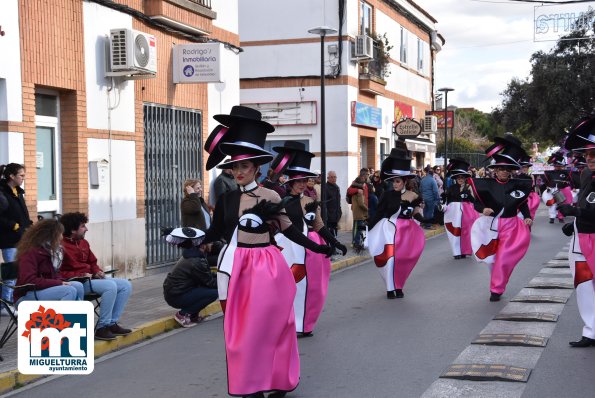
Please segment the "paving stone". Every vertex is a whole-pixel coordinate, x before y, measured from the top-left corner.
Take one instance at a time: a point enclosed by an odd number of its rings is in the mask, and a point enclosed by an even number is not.
[[[567,297],[548,295],[518,295],[509,301],[511,302],[535,303],[554,303],[565,304],[568,299]]]
[[[534,288],[547,289],[555,288],[562,289],[574,289],[573,281],[572,278],[552,278],[534,277],[529,283],[526,287]]]
[[[497,314],[494,318],[494,320],[501,320],[519,322],[557,322],[558,318],[558,314],[547,313],[543,313],[533,312],[535,313],[527,312],[520,312],[518,313],[503,313]]]
[[[568,251],[564,251],[560,252],[554,256],[554,260],[568,260]]]
[[[475,382],[452,379],[438,379],[423,393],[422,398],[466,397],[499,398],[520,398],[525,388],[525,383],[495,382]]]
[[[524,368],[533,369],[535,366],[544,348],[532,347],[508,347],[496,346],[470,345],[456,358],[453,364],[466,364],[470,363],[483,364],[502,364]]]
[[[527,288],[523,288],[518,294],[518,296],[523,295],[550,295],[564,297],[569,298],[574,292],[574,290],[566,289],[543,289]]]
[[[531,372],[531,369],[505,365],[503,364],[454,364],[449,366],[440,376],[440,378],[458,379],[476,381],[490,381],[527,382]]]
[[[546,275],[549,277],[555,277],[572,278],[572,274],[570,273],[569,268],[557,268],[543,267],[539,272],[538,278],[539,277],[545,277]]]
[[[553,333],[557,323],[549,322],[516,322],[493,320],[492,319],[480,333],[482,334],[495,333],[520,333],[549,338]]]
[[[531,303],[509,302],[501,311],[500,313],[547,313],[559,315],[564,308],[564,304],[550,303]]]
[[[545,347],[549,338],[527,334],[493,333],[495,334],[480,334],[476,339],[472,341],[472,344],[505,346],[516,346],[539,347]]]

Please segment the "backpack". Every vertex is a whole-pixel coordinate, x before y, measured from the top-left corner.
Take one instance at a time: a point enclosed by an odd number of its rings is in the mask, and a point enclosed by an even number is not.
[[[346,201],[348,204],[352,204],[352,196],[351,196],[348,194],[346,194],[346,198],[345,196]]]

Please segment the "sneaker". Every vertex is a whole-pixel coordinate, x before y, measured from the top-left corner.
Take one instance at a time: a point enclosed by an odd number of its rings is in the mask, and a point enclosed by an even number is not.
[[[179,310],[174,316],[174,318],[182,327],[187,328],[195,326],[197,324],[192,322],[189,314],[182,314]]]
[[[190,316],[190,321],[195,324],[201,323],[205,318],[206,317],[202,317],[197,314],[194,314]]]
[[[111,331],[109,326],[105,326],[105,327],[100,328],[95,331],[95,339],[101,340],[108,341],[116,339],[116,337]]]
[[[127,335],[131,333],[133,331],[130,329],[124,328],[119,325],[117,324],[119,323],[115,323],[109,327],[112,334],[117,336],[120,335]]]

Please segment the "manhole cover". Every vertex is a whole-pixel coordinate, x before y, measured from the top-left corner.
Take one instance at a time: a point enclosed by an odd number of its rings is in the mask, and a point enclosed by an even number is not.
[[[532,313],[503,313],[497,314],[494,318],[494,320],[519,321],[517,322],[556,322],[558,318],[558,315],[549,313],[530,312]]]
[[[439,378],[446,378],[479,381],[499,381],[522,382],[527,382],[532,369],[529,369],[505,365],[493,364],[494,365],[480,364],[455,364],[449,366]]]
[[[517,296],[510,300],[512,302],[540,303],[560,303],[565,304],[569,298],[559,296],[545,295],[524,295],[522,296]]]
[[[506,346],[520,346],[541,347],[545,347],[548,339],[544,337],[536,336],[525,334],[509,334],[502,333],[498,334],[480,334],[471,344],[491,345]]]
[[[558,282],[540,281],[538,282],[531,282],[526,286],[527,288],[548,289],[574,289],[573,283],[571,282]]]

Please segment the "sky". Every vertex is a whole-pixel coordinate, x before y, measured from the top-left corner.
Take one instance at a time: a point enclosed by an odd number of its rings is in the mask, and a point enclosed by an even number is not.
[[[448,94],[448,106],[471,107],[487,112],[500,105],[503,99],[501,95],[512,78],[516,77],[522,79],[529,77],[531,55],[538,50],[550,51],[556,41],[535,42],[533,32],[534,5],[503,0],[412,0],[432,15],[438,21],[437,30],[445,38],[446,43],[437,55],[435,74],[435,88],[450,87],[456,90]]]

